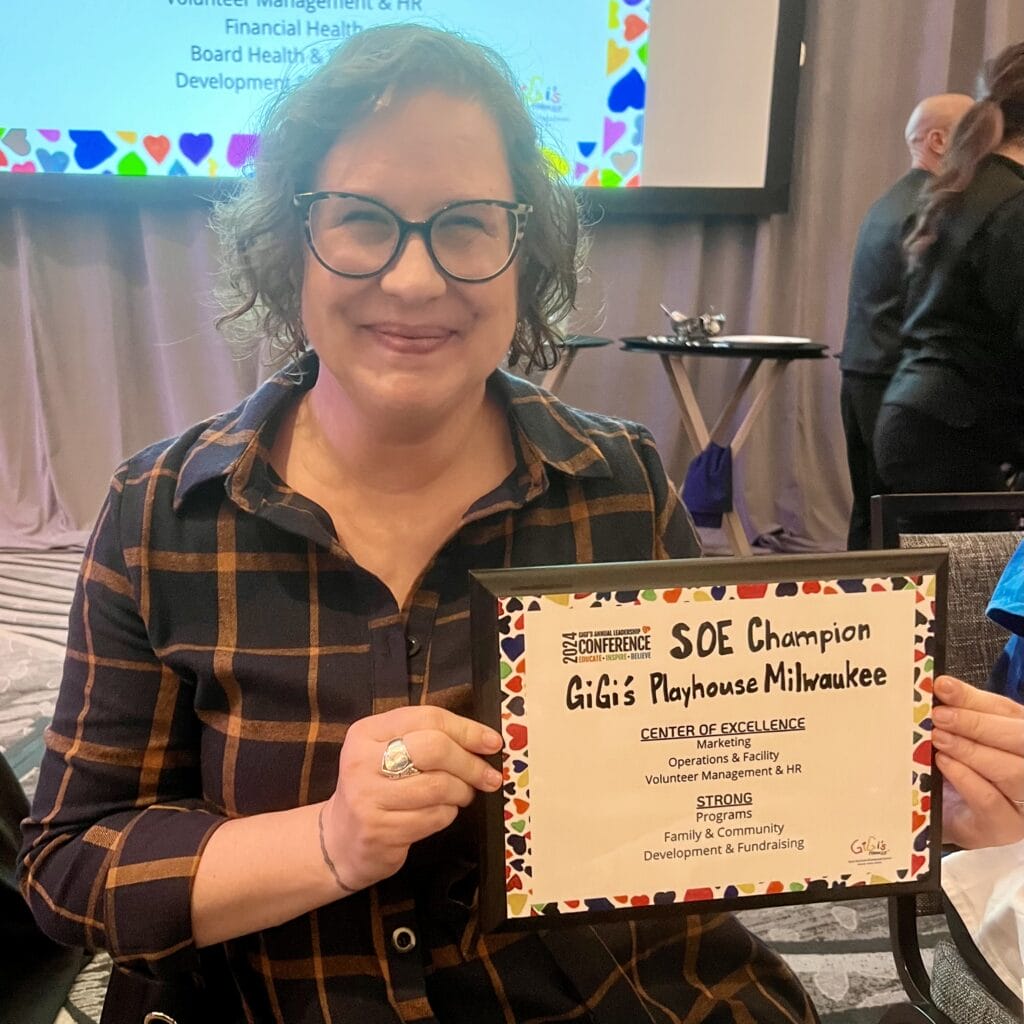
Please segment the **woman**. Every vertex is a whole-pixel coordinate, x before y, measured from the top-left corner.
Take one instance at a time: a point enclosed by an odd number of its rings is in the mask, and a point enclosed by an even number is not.
[[[907,242],[912,267],[903,333],[906,352],[885,396],[875,435],[876,460],[883,482],[894,492],[985,491],[1005,489],[1007,473],[1024,467],[1024,124],[1024,42],[1007,48],[982,70],[979,99],[960,121],[939,175],[925,189],[923,211]]]
[[[67,666],[23,853],[22,886],[43,928],[64,942],[110,949],[117,967],[107,1020],[140,1020],[139,1008],[167,1009],[173,990],[135,1001],[127,979],[180,979],[204,967],[208,991],[186,1009],[202,1015],[228,979],[247,1020],[392,1022],[623,1021],[814,1021],[815,1013],[789,970],[727,915],[528,934],[482,935],[476,922],[476,829],[467,807],[502,782],[484,758],[500,749],[500,736],[472,719],[467,571],[481,567],[681,557],[699,553],[692,530],[643,428],[573,410],[496,368],[506,355],[529,366],[547,361],[557,322],[574,301],[575,207],[548,173],[513,79],[493,54],[426,27],[392,27],[359,33],[277,107],[264,134],[255,179],[241,200],[219,212],[238,298],[229,322],[255,316],[259,330],[299,358],[238,408],[130,459],[117,473],[86,555],[71,622]],[[211,972],[209,951],[219,946],[227,964]]]

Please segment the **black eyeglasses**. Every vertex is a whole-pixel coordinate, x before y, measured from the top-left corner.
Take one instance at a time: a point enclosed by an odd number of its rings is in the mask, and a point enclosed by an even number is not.
[[[459,282],[482,283],[497,277],[511,265],[524,237],[527,219],[533,207],[524,203],[490,199],[456,201],[444,207],[424,221],[407,221],[378,200],[358,194],[330,191],[295,194],[292,202],[303,213],[307,243],[319,263],[331,272],[347,278],[370,278],[385,271],[395,261],[410,233],[420,235],[438,272]]]

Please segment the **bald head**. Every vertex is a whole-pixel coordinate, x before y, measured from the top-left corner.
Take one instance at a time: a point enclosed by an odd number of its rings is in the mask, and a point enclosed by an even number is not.
[[[947,93],[928,97],[917,105],[909,118],[905,131],[905,139],[912,158],[912,166],[926,170],[933,174],[937,173],[954,131],[960,119],[975,102],[969,95],[955,93]]]

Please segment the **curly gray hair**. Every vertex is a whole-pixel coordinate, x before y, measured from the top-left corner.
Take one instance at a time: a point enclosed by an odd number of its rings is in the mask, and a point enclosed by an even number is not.
[[[226,311],[216,325],[235,342],[249,349],[266,344],[273,359],[298,355],[307,347],[300,306],[304,253],[301,217],[292,202],[295,193],[313,190],[319,164],[338,139],[371,116],[382,101],[434,89],[477,101],[494,117],[501,133],[517,200],[533,205],[521,250],[518,283],[518,317],[509,352],[509,365],[524,364],[526,370],[555,365],[562,336],[557,326],[575,306],[579,213],[571,190],[557,180],[541,150],[536,130],[510,68],[495,52],[447,32],[419,25],[393,25],[367,29],[349,38],[313,74],[279,96],[265,119],[253,177],[242,184],[236,195],[216,206],[211,223],[221,240],[224,277],[217,294]]]

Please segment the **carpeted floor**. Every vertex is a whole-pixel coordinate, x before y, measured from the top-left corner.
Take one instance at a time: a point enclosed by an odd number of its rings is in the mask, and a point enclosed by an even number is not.
[[[52,714],[61,672],[66,621],[81,553],[73,551],[41,552],[0,551],[0,747],[30,795],[34,791],[46,724]],[[876,1024],[887,1006],[904,1000],[889,949],[885,904],[878,899],[839,903],[745,911],[740,916],[747,926],[779,951],[790,963],[811,994],[825,1024]],[[109,962],[103,955],[85,967],[55,1024],[88,1024],[98,1020]],[[929,947],[946,932],[937,919],[927,929]]]

